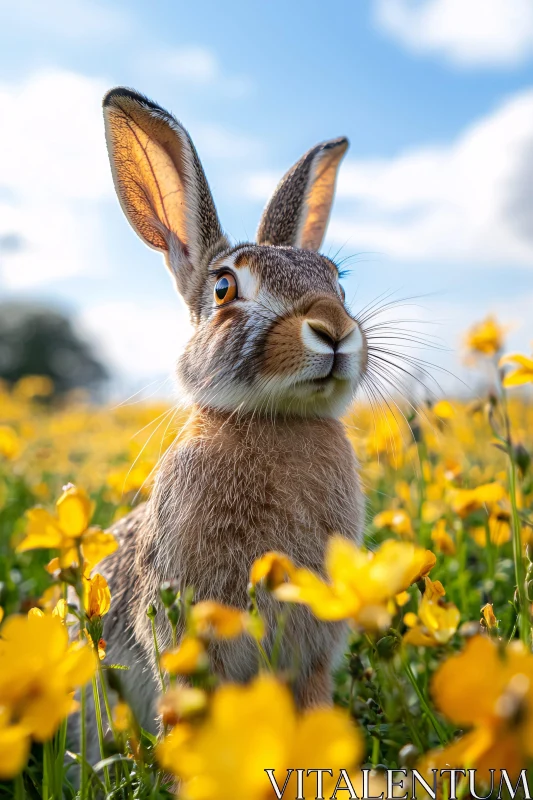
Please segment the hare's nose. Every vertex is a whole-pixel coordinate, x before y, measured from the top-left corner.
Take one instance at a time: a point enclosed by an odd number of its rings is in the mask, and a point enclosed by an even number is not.
[[[307,349],[313,352],[322,354],[349,353],[361,346],[361,337],[357,324],[349,318],[343,319],[342,324],[336,325],[328,320],[312,318],[304,320],[302,327],[302,337]]]
[[[333,328],[320,320],[312,319],[306,321],[312,333],[312,336],[318,339],[327,347],[328,352],[332,350],[335,351],[337,344],[337,337]]]

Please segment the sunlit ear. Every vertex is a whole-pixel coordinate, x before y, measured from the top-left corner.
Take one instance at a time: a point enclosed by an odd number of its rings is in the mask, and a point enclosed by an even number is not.
[[[179,290],[184,292],[183,282],[191,271],[202,263],[209,251],[226,245],[205,175],[193,144],[187,132],[173,116],[141,95],[124,88],[115,88],[105,96],[103,104],[107,144],[115,186],[123,210],[134,229],[147,245],[165,253],[170,266],[176,275]]]
[[[278,185],[263,213],[257,234],[258,244],[287,245],[312,250],[318,250],[323,240],[330,214],[339,164],[349,145],[348,139],[342,137],[318,145],[305,154],[286,174]]]

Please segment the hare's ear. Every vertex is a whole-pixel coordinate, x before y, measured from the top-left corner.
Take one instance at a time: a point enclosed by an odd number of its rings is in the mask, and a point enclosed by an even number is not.
[[[193,144],[187,132],[173,116],[141,95],[126,88],[115,88],[105,95],[103,105],[107,144],[115,186],[123,210],[134,229],[147,245],[164,253],[170,268],[175,275],[180,292],[187,298],[191,288],[186,285],[212,253],[227,246],[204,172]]]
[[[341,160],[349,145],[348,140],[343,137],[317,145],[306,153],[286,174],[278,185],[263,213],[256,237],[258,244],[285,245],[312,250],[318,250],[323,240],[329,217],[334,194],[337,172]]]

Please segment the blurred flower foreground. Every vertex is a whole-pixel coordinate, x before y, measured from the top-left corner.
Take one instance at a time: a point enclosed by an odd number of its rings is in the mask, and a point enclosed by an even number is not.
[[[472,328],[465,340],[474,368],[481,363],[487,379],[487,393],[476,401],[400,402],[400,413],[357,405],[346,419],[347,430],[359,458],[367,500],[365,543],[360,548],[333,534],[327,552],[323,577],[293,564],[284,553],[266,553],[251,566],[248,611],[193,600],[192,591],[180,595],[172,584],[161,586],[161,602],[174,646],[159,653],[161,732],[157,738],[141,728],[121,689],[122,664],[108,663],[102,623],[114,600],[97,563],[119,546],[107,528],[149,494],[154,468],[182,424],[181,413],[161,403],[137,403],[111,408],[93,405],[80,391],[55,393],[49,376],[26,376],[0,390],[0,796],[21,798],[181,798],[185,800],[261,800],[278,797],[353,797],[384,790],[383,768],[415,769],[432,784],[434,772],[451,767],[476,768],[476,792],[498,794],[492,771],[506,769],[514,782],[533,762],[533,665],[532,642],[533,565],[533,407],[528,383],[533,382],[532,356],[504,352],[505,331],[490,317]],[[283,604],[305,604],[320,620],[348,620],[350,635],[336,673],[333,707],[297,711],[290,694],[290,674],[281,673],[261,645],[266,627],[257,610],[256,594],[271,591]],[[212,640],[249,636],[256,643],[262,668],[250,686],[222,685],[209,671],[207,654]],[[96,733],[101,753],[94,764],[87,757],[88,725]],[[93,717],[86,711],[89,688],[100,700]],[[285,615],[281,612],[274,637],[282,641]],[[473,789],[459,779],[457,795],[465,798]],[[438,776],[438,787],[448,796],[447,780]],[[361,786],[362,769],[368,769],[369,784]],[[176,639],[178,623],[185,625],[184,637]],[[316,769],[325,771],[319,790]],[[66,727],[73,714],[79,724]]]

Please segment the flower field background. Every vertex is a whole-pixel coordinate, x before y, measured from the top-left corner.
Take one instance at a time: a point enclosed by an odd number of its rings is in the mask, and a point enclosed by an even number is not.
[[[118,545],[106,530],[149,494],[154,467],[180,428],[184,413],[163,403],[131,402],[113,407],[91,405],[84,395],[74,393],[56,402],[49,380],[35,375],[0,389],[0,608],[0,797],[132,797],[232,798],[252,800],[276,796],[264,769],[275,768],[282,787],[286,769],[297,766],[343,768],[371,767],[378,785],[380,768],[477,767],[479,786],[490,785],[490,769],[508,769],[513,776],[533,764],[533,656],[531,650],[533,559],[533,407],[528,389],[513,390],[533,380],[533,360],[520,354],[502,358],[502,330],[490,318],[469,332],[469,349],[490,375],[485,396],[463,401],[448,399],[381,409],[358,403],[344,421],[359,459],[367,504],[364,547],[359,548],[333,536],[322,578],[297,567],[281,554],[268,553],[251,567],[248,612],[180,596],[172,585],[161,587],[161,609],[174,633],[179,618],[186,620],[186,637],[160,658],[162,732],[158,740],[140,729],[121,689],[121,666],[107,663],[101,623],[113,599],[96,563]],[[322,620],[350,620],[351,634],[335,678],[335,708],[297,712],[275,661],[261,651],[262,626],[255,600],[258,591],[272,591],[282,603],[304,603]],[[263,657],[263,672],[250,687],[219,686],[205,667],[209,639],[251,635]],[[74,741],[67,734],[67,718],[82,709],[90,688],[101,696],[103,713],[87,721]],[[101,751],[98,763],[84,761],[88,725],[97,730]],[[326,776],[324,796],[331,797],[336,786]],[[80,632],[69,640],[68,627],[76,622]],[[277,633],[284,635],[282,613]],[[349,796],[343,783],[338,797]]]

